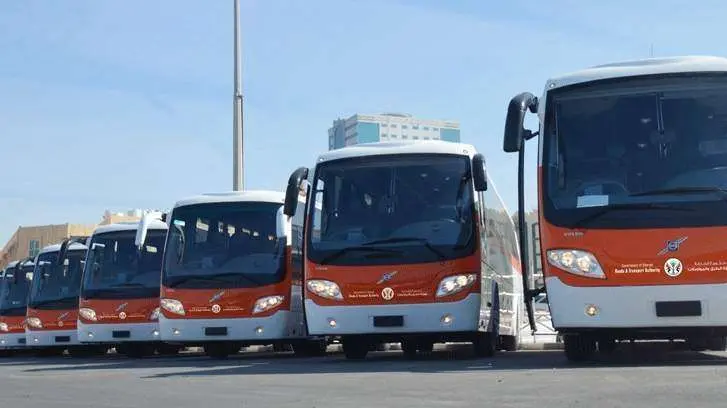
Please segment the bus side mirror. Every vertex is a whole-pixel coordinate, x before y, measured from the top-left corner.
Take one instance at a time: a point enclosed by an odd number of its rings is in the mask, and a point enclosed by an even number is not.
[[[473,156],[472,162],[472,170],[474,186],[476,191],[481,192],[486,191],[488,187],[484,154],[478,153]]]
[[[295,215],[301,186],[304,180],[307,180],[309,169],[305,167],[299,167],[290,176],[286,190],[284,209],[284,214],[291,217]]]
[[[531,131],[524,128],[524,119],[528,109],[533,113],[537,113],[538,103],[538,99],[532,93],[524,92],[513,97],[509,104],[507,113],[504,133],[503,150],[508,153],[521,151],[523,141],[527,140],[535,136]]]

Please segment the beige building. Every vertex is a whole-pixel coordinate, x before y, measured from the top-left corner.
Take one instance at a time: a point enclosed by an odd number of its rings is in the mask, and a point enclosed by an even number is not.
[[[98,224],[66,224],[19,227],[9,240],[0,251],[0,270],[10,262],[36,256],[41,249],[46,246],[59,243],[68,238],[90,236],[98,225],[106,225],[121,222],[138,221],[147,210],[133,210],[125,212],[113,212],[106,210]]]

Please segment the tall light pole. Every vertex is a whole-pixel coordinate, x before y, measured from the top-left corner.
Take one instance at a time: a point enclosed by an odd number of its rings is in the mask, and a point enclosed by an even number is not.
[[[244,174],[243,169],[244,165],[243,150],[243,103],[241,77],[240,27],[239,0],[234,0],[234,85],[233,108],[233,190],[239,191],[244,189]]]

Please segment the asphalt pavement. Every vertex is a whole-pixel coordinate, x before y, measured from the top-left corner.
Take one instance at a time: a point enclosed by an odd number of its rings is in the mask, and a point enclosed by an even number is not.
[[[198,354],[190,353],[174,357],[156,357],[134,360],[117,355],[80,359],[68,357],[42,358],[23,356],[0,359],[0,407],[16,408],[151,407],[160,408],[335,407],[339,408],[390,407],[400,408],[419,407],[629,407],[724,407],[727,402],[727,353],[703,353],[667,350],[653,346],[639,348],[624,347],[608,359],[579,365],[567,362],[560,350],[504,352],[491,359],[473,358],[466,349],[451,347],[414,360],[406,360],[399,350],[371,353],[364,361],[348,361],[338,353],[318,358],[297,358],[290,353],[244,352],[227,360],[212,360]]]

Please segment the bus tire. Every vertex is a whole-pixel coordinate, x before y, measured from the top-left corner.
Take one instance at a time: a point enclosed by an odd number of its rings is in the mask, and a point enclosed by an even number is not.
[[[707,346],[709,350],[714,351],[725,351],[727,348],[727,337],[721,336],[714,336],[709,338]]]
[[[504,335],[500,337],[501,345],[501,349],[508,352],[515,351],[519,350],[519,342],[517,336],[512,336]]]
[[[232,354],[236,354],[240,350],[241,346],[238,344],[232,343],[220,342],[218,343],[211,343],[207,344],[203,347],[205,355],[211,358],[216,359],[224,359],[228,358]]]
[[[343,348],[344,354],[347,359],[360,360],[365,358],[369,351],[369,346],[366,342],[356,338],[343,338]]]
[[[476,357],[491,357],[495,354],[497,347],[497,340],[499,336],[491,332],[477,332],[474,339],[472,343],[473,350]]]
[[[416,357],[417,355],[417,343],[411,340],[403,340],[401,343],[401,348],[403,352],[405,357],[408,358],[412,359]]]
[[[596,341],[588,336],[578,335],[566,335],[564,339],[564,350],[567,359],[572,362],[580,362],[588,360],[592,358],[596,351]]]

